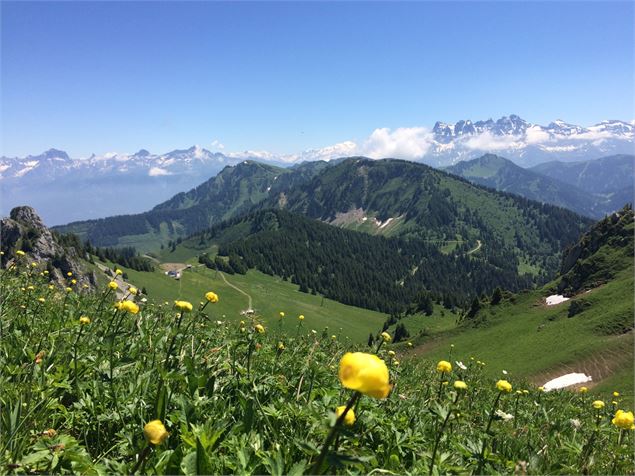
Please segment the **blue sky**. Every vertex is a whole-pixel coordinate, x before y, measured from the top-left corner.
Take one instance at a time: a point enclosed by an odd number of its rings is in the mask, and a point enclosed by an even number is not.
[[[211,149],[215,139],[234,152],[249,149],[288,153],[368,137],[376,128],[431,127],[436,120],[487,119],[515,113],[532,122],[546,123],[558,118],[587,126],[605,119],[634,119],[633,2],[542,2],[294,3],[76,2],[2,2],[2,155],[26,155],[57,146],[75,157],[110,151],[133,152],[143,147],[157,153],[198,144]]]

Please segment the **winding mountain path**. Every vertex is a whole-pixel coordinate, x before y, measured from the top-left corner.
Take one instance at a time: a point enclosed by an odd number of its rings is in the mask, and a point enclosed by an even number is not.
[[[477,246],[473,249],[468,251],[467,253],[468,255],[477,252],[482,246],[482,242],[479,240],[477,240]]]
[[[252,304],[252,297],[246,292],[228,281],[225,276],[223,272],[219,271],[218,272],[219,274],[225,283],[226,284],[240,293],[244,295],[248,298],[248,305],[247,309],[249,310],[253,309]]]

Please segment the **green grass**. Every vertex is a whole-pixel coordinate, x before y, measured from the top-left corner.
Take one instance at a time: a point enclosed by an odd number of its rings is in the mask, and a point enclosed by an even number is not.
[[[281,324],[285,332],[294,333],[298,324],[297,315],[305,315],[304,328],[320,331],[327,326],[330,333],[347,337],[356,342],[365,342],[370,332],[375,334],[380,330],[387,316],[378,312],[350,306],[318,296],[299,292],[296,285],[251,269],[246,275],[224,275],[229,282],[252,296],[254,310],[270,326],[278,327],[278,316],[280,311],[285,312],[286,316]],[[239,313],[248,308],[248,298],[225,283],[217,273],[204,267],[195,267],[190,270],[186,270],[178,281],[165,275],[159,269],[153,273],[140,272],[124,268],[131,284],[140,288],[145,287],[148,293],[148,299],[158,302],[171,302],[178,298],[196,303],[202,300],[205,292],[212,290],[220,295],[220,302],[213,307],[212,311],[214,316],[224,320],[239,321],[246,318]]]
[[[232,300],[227,290],[220,304],[177,314],[173,307],[140,301],[127,312],[115,310],[114,293],[81,289],[67,293],[60,284],[49,287],[48,277],[24,262],[10,270],[0,270],[3,337],[0,342],[0,474],[291,474],[517,474],[516,466],[527,463],[528,474],[633,474],[632,432],[623,432],[610,422],[615,411],[611,405],[596,413],[590,405],[596,396],[555,392],[545,394],[509,375],[515,393],[498,392],[495,378],[470,361],[466,370],[455,367],[449,374],[436,371],[436,362],[402,359],[401,347],[388,343],[371,348],[320,332],[310,333],[310,315],[301,333],[288,335],[269,325],[264,333],[258,332],[259,320],[246,320],[245,326],[216,320],[224,301]],[[246,275],[241,283],[255,292],[263,285],[271,290],[272,306],[281,307],[288,283],[272,283],[270,278]],[[346,404],[356,418],[346,427],[334,411]],[[508,421],[493,416],[494,407],[510,415]],[[522,339],[517,335],[513,341],[496,343],[499,350]],[[453,389],[456,379],[464,382],[464,390]],[[197,273],[193,273],[189,284],[196,288]]]
[[[450,330],[455,328],[458,316],[457,314],[438,305],[435,305],[433,314],[430,317],[423,314],[417,314],[408,316],[399,320],[399,323],[404,324],[410,335],[411,339],[415,338],[419,335],[431,335]],[[391,332],[396,324],[390,327]]]
[[[542,301],[550,293],[547,286],[542,290],[523,294],[515,297],[515,302],[505,301],[499,305],[484,308],[485,322],[476,328],[470,327],[451,330],[443,330],[435,335],[419,338],[420,348],[412,350],[416,355],[434,359],[447,358],[452,343],[454,347],[454,359],[466,361],[472,356],[487,363],[486,368],[491,375],[500,375],[503,369],[518,378],[528,378],[539,384],[558,375],[585,369],[593,377],[610,378],[593,389],[600,394],[613,387],[620,389],[626,401],[633,402],[633,333],[612,335],[606,332],[627,326],[629,318],[632,327],[633,307],[633,282],[632,267],[621,272],[613,281],[574,299],[583,299],[592,305],[585,311],[570,318],[566,317],[570,302],[548,307]],[[602,361],[602,356],[606,357],[607,362]]]

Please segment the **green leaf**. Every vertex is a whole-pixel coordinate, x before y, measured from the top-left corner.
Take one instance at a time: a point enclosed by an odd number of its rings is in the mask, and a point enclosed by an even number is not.
[[[196,457],[196,473],[199,475],[209,475],[214,474],[207,454],[199,438],[197,436]]]

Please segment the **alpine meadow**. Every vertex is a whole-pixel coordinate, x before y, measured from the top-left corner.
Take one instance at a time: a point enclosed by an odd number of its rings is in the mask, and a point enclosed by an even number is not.
[[[15,475],[495,475],[629,475],[635,473],[635,85],[635,5],[631,2],[226,2],[8,2],[2,4],[2,140],[0,156],[0,474]]]

